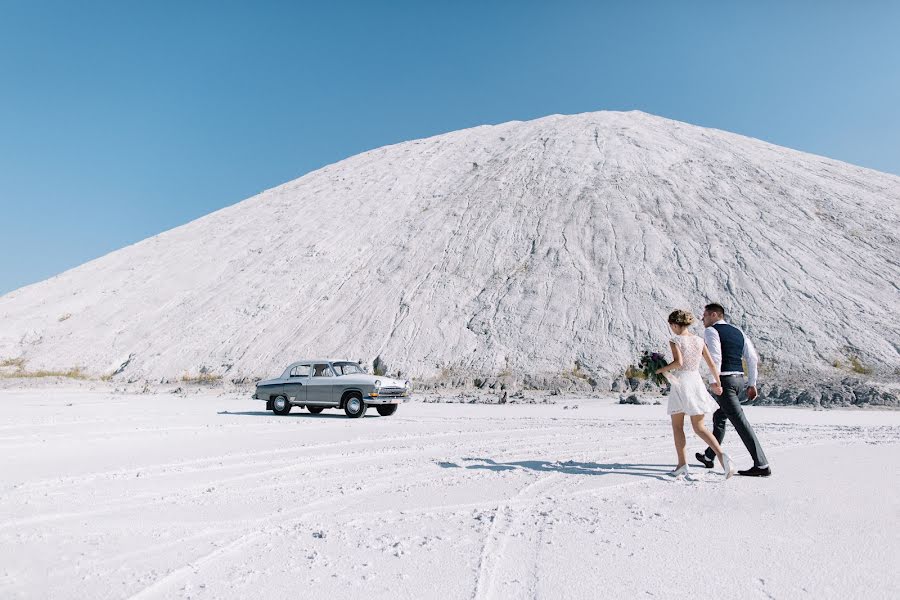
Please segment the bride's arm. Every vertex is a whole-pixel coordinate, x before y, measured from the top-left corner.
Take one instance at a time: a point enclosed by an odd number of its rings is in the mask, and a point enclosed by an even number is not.
[[[714,363],[705,342],[704,344],[702,354],[709,369],[714,379],[714,384],[711,386],[714,393],[721,396],[722,391],[720,375],[718,369]]]
[[[678,347],[674,342],[670,341],[670,345],[672,352],[674,361],[661,368],[656,371],[657,374],[661,374],[674,369],[682,367],[682,358],[681,353]]]

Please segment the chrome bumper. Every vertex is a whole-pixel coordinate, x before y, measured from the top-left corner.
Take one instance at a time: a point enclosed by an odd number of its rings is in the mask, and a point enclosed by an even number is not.
[[[396,404],[407,402],[411,397],[410,395],[402,396],[386,396],[380,395],[376,397],[370,396],[366,396],[364,401],[367,405]]]

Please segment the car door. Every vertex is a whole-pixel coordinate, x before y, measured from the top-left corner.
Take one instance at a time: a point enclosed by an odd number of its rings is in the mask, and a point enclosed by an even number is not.
[[[307,399],[307,394],[311,364],[301,364],[290,368],[289,376],[284,385],[284,393],[292,403],[304,403]]]
[[[312,366],[311,374],[307,388],[307,397],[306,401],[311,404],[326,405],[337,405],[333,398],[333,390],[335,383],[335,376],[329,363],[314,363]]]

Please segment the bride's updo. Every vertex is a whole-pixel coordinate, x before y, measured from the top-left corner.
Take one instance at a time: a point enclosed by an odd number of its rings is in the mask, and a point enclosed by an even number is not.
[[[677,309],[670,313],[668,320],[669,323],[683,327],[687,327],[694,323],[694,316],[688,311]]]

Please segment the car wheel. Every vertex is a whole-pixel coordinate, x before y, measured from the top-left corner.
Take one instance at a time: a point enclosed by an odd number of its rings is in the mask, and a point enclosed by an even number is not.
[[[323,407],[307,406],[307,410],[311,413],[313,414],[317,414],[321,413],[324,409]]]
[[[291,410],[292,406],[286,396],[276,396],[272,401],[272,410],[275,414],[280,415],[287,415]]]
[[[344,409],[347,416],[351,418],[357,418],[361,417],[365,414],[367,407],[365,403],[359,395],[354,394],[347,398],[344,405]]]
[[[398,404],[388,404],[382,405],[377,406],[377,410],[380,416],[389,416],[394,414],[398,408]]]

